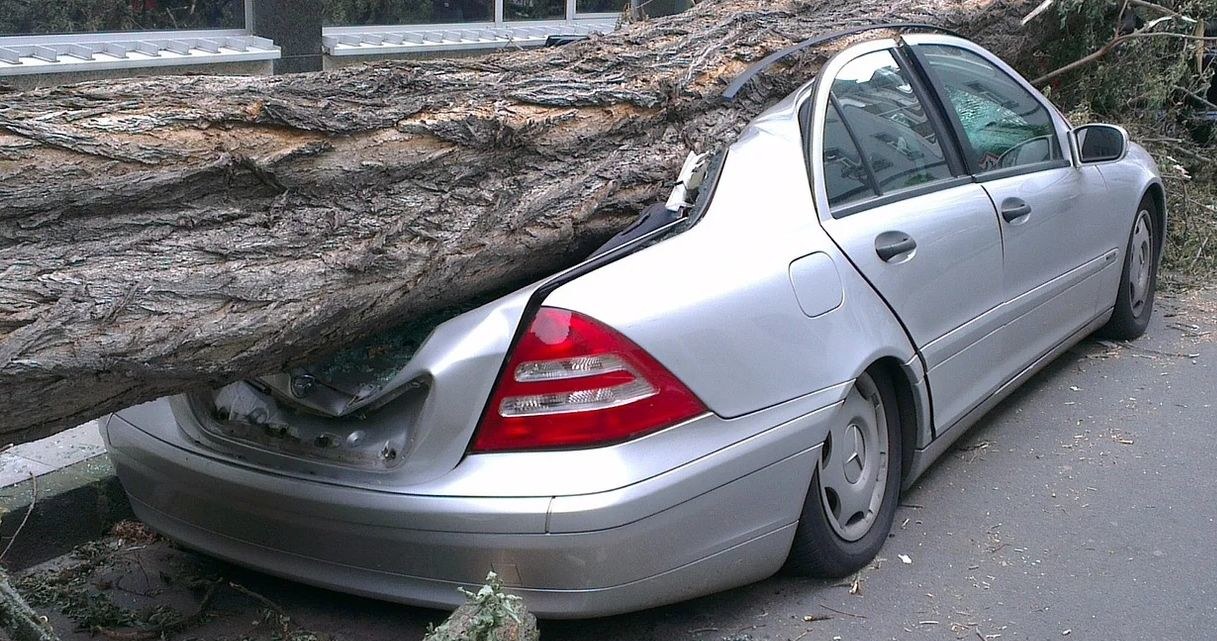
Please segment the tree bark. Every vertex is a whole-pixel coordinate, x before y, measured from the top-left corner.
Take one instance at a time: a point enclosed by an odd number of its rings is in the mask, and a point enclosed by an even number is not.
[[[762,74],[731,104],[719,98],[726,83],[761,57],[810,36],[851,26],[883,22],[929,22],[956,29],[1010,58],[1032,51],[1038,37],[1017,25],[1036,0],[721,0],[703,2],[685,14],[631,25],[589,41],[552,49],[504,52],[476,58],[383,62],[329,72],[277,77],[154,77],[0,94],[0,441],[27,441],[134,403],[306,362],[396,323],[537,278],[579,259],[665,192],[687,153],[727,145],[749,119],[811,77],[835,44],[798,55]]]

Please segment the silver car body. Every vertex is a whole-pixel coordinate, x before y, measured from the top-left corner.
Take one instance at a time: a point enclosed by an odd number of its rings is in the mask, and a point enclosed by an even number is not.
[[[215,437],[203,428],[184,396],[162,399],[115,414],[105,427],[106,441],[137,516],[170,537],[215,556],[316,585],[419,605],[451,607],[463,600],[455,587],[478,585],[492,569],[542,617],[586,617],[641,609],[757,581],[777,571],[786,559],[827,427],[857,376],[880,366],[897,381],[906,432],[905,485],[911,482],[972,423],[1034,371],[1110,317],[1136,204],[1146,192],[1162,193],[1154,161],[1135,144],[1118,161],[1082,166],[1067,121],[1051,107],[1058,135],[1072,153],[1058,168],[988,180],[963,180],[841,219],[830,215],[823,184],[821,131],[830,83],[809,83],[756,119],[730,148],[703,218],[687,230],[595,268],[561,274],[454,318],[436,328],[400,376],[427,385],[369,418],[399,424],[409,446],[391,469],[358,469]],[[710,411],[685,423],[617,445],[579,450],[468,454],[468,447],[531,296],[544,290],[544,305],[578,311],[613,327],[650,353],[693,391]],[[874,238],[893,229],[920,239],[916,253],[892,263],[876,260]],[[1037,214],[1017,226],[1000,222],[993,204],[1008,192],[1033,202]],[[820,76],[831,78],[849,59],[898,44],[886,39],[855,44],[828,62]],[[906,43],[945,43],[975,51],[1024,81],[977,45],[947,36],[914,35]],[[811,154],[805,154],[798,110],[811,103]]]

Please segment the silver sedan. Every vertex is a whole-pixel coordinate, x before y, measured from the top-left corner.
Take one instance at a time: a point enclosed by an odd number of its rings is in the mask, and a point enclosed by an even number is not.
[[[924,34],[864,41],[842,50],[812,80],[756,119],[724,155],[689,158],[671,197],[587,261],[564,272],[435,324],[400,333],[384,349],[138,406],[114,415],[105,430],[111,455],[138,517],[174,540],[222,558],[319,586],[419,605],[452,607],[462,599],[456,587],[476,585],[492,570],[542,617],[587,617],[652,607],[756,581],[783,569],[815,576],[841,577],[869,563],[885,542],[901,492],[983,414],[1050,360],[1092,332],[1129,340],[1142,334],[1150,317],[1166,222],[1164,192],[1154,161],[1117,126],[1073,126],[1041,94],[994,55],[961,38]]]

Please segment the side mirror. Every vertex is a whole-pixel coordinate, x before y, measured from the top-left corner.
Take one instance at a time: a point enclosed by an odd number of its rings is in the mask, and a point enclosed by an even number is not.
[[[1113,161],[1123,158],[1127,150],[1129,139],[1127,132],[1121,127],[1105,124],[1090,124],[1074,128],[1073,133],[1079,154],[1079,158],[1082,163],[1095,163]]]

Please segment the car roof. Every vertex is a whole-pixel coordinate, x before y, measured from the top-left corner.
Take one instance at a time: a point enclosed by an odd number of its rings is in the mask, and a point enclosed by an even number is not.
[[[966,42],[970,42],[960,34],[944,27],[925,23],[881,23],[853,27],[837,31],[817,35],[774,52],[752,65],[733,79],[722,94],[724,100],[732,101],[750,80],[774,64],[794,54],[811,47],[827,43],[834,40],[871,31],[898,31],[898,36],[915,35],[902,33],[909,30],[927,30],[945,34],[949,37]],[[882,39],[891,38],[885,35]]]

